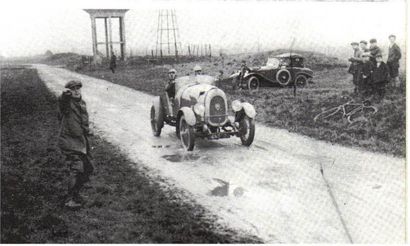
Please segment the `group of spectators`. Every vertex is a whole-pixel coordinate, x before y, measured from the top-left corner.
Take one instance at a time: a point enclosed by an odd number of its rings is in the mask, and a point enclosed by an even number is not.
[[[401,51],[399,47],[396,43],[396,35],[390,35],[389,38],[390,43],[388,51],[387,62],[383,62],[383,55],[382,51],[378,45],[376,39],[371,39],[369,48],[367,47],[368,43],[364,40],[360,41],[360,43],[356,42],[352,42],[351,45],[354,51],[353,57],[348,60],[351,62],[348,72],[353,75],[353,82],[355,86],[355,93],[365,96],[378,96],[381,100],[384,96],[387,84],[391,81],[392,85],[396,87],[400,86],[399,73],[399,61],[401,58]]]

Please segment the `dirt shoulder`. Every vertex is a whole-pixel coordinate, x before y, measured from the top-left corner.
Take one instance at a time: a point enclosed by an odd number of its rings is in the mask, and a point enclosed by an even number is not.
[[[171,188],[165,190],[160,184],[145,176],[143,168],[132,162],[114,146],[97,136],[91,138],[96,170],[89,187],[83,192],[88,198],[84,208],[78,211],[71,211],[61,208],[64,188],[65,169],[61,154],[56,146],[58,129],[56,99],[39,79],[35,70],[27,69],[7,70],[1,72],[1,163],[1,243],[173,243],[259,243],[259,239],[232,231],[217,224],[212,216],[202,207],[192,202],[181,200],[178,190]]]

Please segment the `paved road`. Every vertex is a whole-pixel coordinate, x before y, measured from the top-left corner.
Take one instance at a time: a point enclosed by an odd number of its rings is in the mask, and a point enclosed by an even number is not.
[[[238,138],[216,141],[199,141],[193,153],[186,153],[182,148],[171,127],[165,127],[160,138],[152,136],[149,120],[149,110],[153,96],[108,82],[71,72],[61,68],[55,68],[42,65],[35,65],[41,78],[54,93],[60,93],[68,79],[80,79],[83,83],[83,94],[88,106],[91,118],[97,133],[116,145],[133,160],[148,167],[153,176],[159,175],[166,180],[165,184],[178,186],[187,195],[204,206],[212,213],[219,217],[219,222],[237,230],[241,230],[254,234],[269,243],[283,242],[288,243],[344,242],[365,243],[404,243],[405,227],[405,160],[400,158],[334,145],[258,124],[255,141],[250,148],[242,147]]]

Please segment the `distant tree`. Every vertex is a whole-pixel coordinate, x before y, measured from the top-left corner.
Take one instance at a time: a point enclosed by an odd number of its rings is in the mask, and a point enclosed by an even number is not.
[[[53,55],[53,53],[49,50],[48,49],[45,53],[45,56],[49,57]]]

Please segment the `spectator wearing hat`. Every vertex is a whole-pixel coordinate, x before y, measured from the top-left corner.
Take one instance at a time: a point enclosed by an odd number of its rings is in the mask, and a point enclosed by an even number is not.
[[[349,67],[348,72],[352,74],[353,76],[353,83],[355,86],[355,93],[358,93],[359,73],[360,67],[362,63],[362,52],[359,48],[359,43],[355,42],[352,42],[351,45],[353,49],[354,53],[353,52],[353,57],[349,58],[349,60],[351,63]]]
[[[91,160],[90,148],[87,136],[90,136],[89,123],[89,118],[86,107],[86,104],[82,98],[81,91],[82,85],[81,81],[73,80],[66,83],[65,87],[66,89],[58,99],[59,105],[59,118],[60,122],[59,145],[60,148],[65,157],[65,162],[68,169],[67,199],[65,206],[69,208],[77,208],[81,206],[81,202],[82,200],[79,193],[85,183],[89,181],[89,177],[94,170]]]
[[[383,62],[383,58],[381,54],[377,54],[375,58],[376,60],[376,64],[373,68],[373,73],[372,71],[371,78],[372,88],[373,94],[377,95],[381,100],[384,96],[385,92],[385,88],[388,82],[389,70],[388,66]]]
[[[118,57],[116,57],[114,52],[111,53],[110,66],[110,71],[111,69],[112,73],[115,73],[115,70],[117,66],[116,62],[117,58]]]
[[[241,66],[238,78],[240,79],[238,81],[239,85],[242,85],[244,81],[244,78],[246,73],[251,71],[249,67],[246,65],[246,61],[244,60],[241,61]]]
[[[368,42],[367,44],[367,41],[363,40],[361,41],[360,42],[360,48],[362,52],[362,54],[367,53],[365,52],[369,52],[369,50],[367,46]]]
[[[387,65],[389,69],[389,73],[396,87],[397,86],[398,86],[400,82],[398,77],[399,73],[399,61],[401,58],[401,50],[399,46],[395,43],[396,39],[396,35],[390,35],[389,38],[390,43],[389,48],[388,54]]]
[[[378,46],[377,44],[377,40],[375,39],[371,39],[370,42],[370,46],[369,50],[370,56],[370,61],[374,64],[372,65],[376,65],[376,56],[382,54],[381,50]]]

